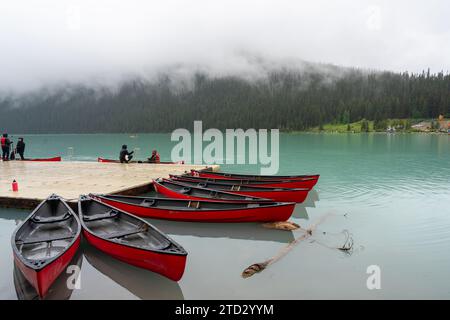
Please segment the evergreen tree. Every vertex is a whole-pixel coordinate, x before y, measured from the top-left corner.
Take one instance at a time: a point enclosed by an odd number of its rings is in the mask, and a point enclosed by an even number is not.
[[[0,127],[3,131],[26,133],[169,132],[177,128],[192,129],[194,120],[202,120],[204,128],[256,128],[279,128],[285,130],[304,130],[330,123],[347,124],[365,119],[363,131],[369,132],[368,120],[375,120],[375,130],[383,130],[386,124],[383,120],[412,118],[419,119],[435,119],[441,114],[450,116],[450,74],[425,72],[418,74],[383,72],[370,72],[353,69],[343,69],[332,66],[317,68],[312,65],[301,70],[275,69],[268,72],[266,76],[253,81],[235,76],[212,77],[200,72],[195,73],[192,78],[183,82],[169,74],[161,74],[152,81],[137,78],[123,82],[113,89],[107,87],[93,88],[86,85],[75,85],[57,88],[47,88],[23,94],[0,94]],[[411,125],[402,122],[398,124],[405,129]]]

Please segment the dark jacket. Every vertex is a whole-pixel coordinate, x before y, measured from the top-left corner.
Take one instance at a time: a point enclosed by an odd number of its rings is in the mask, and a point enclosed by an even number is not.
[[[130,152],[129,153],[127,149],[121,149],[119,158],[120,162],[127,162],[132,158],[130,157],[128,159],[127,161],[127,156],[130,156],[134,153],[134,151]]]
[[[25,143],[22,141],[18,141],[16,147],[16,149],[17,153],[22,154],[20,153],[24,153],[25,149]]]

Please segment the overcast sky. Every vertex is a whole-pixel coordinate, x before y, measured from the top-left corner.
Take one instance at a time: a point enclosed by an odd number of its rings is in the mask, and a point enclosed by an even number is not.
[[[164,67],[176,64],[206,67],[217,73],[245,71],[249,67],[245,57],[255,54],[276,61],[295,59],[374,69],[418,72],[429,67],[433,72],[450,70],[450,2],[445,0],[345,0],[283,1],[185,0],[137,1],[89,0],[83,1],[43,0],[0,1],[0,89],[22,90],[62,81],[109,80],[132,74],[147,74]]]

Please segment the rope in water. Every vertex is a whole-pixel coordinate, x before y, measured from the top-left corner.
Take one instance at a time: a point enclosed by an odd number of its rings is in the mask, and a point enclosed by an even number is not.
[[[277,255],[263,262],[253,264],[247,268],[242,272],[242,277],[247,278],[252,276],[256,273],[258,273],[262,271],[272,264],[276,262],[282,258],[288,253],[300,242],[312,236],[313,232],[322,223],[329,217],[333,214],[329,213],[320,218],[317,222],[312,225],[307,229],[300,228],[300,230],[304,231],[304,234],[290,242],[290,243],[279,251]]]

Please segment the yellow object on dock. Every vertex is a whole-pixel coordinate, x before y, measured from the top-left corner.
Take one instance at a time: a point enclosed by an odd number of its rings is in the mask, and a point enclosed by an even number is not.
[[[51,194],[55,193],[67,199],[77,199],[80,194],[94,193],[115,194],[119,193],[128,194],[137,194],[153,179],[160,177],[166,177],[170,174],[181,174],[192,169],[200,170],[206,167],[202,165],[176,164],[128,164],[85,162],[35,162],[9,161],[0,163],[0,206],[23,208],[32,208]],[[18,183],[19,192],[12,192],[12,183],[15,179]],[[212,170],[218,170],[219,166],[212,166]]]

